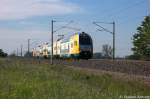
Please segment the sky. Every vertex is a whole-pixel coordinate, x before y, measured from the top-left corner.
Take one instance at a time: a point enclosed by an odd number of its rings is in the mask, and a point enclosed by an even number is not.
[[[131,48],[133,47],[132,42],[132,37],[136,32],[136,28],[140,25],[143,20],[145,16],[150,15],[150,0],[0,0],[0,48],[9,54],[15,52],[18,48],[18,53],[20,50],[20,46],[23,45],[23,50],[27,52],[27,39],[31,39],[30,41],[31,45],[31,49],[37,46],[46,42],[50,42],[51,34],[51,20],[55,20],[54,27],[54,31],[56,31],[54,35],[55,40],[57,39],[59,34],[64,34],[66,37],[75,33],[76,32],[80,32],[84,31],[92,36],[94,48],[94,52],[102,52],[102,45],[107,44],[112,45],[112,35],[108,32],[102,31],[98,31],[99,27],[93,24],[93,22],[106,22],[110,23],[114,21],[116,25],[116,56],[123,57],[132,54]],[[98,23],[110,31],[112,31],[112,24]],[[68,28],[60,28],[65,25]]]

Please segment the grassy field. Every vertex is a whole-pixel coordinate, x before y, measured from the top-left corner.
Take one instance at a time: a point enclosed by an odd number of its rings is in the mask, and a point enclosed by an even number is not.
[[[14,60],[0,59],[0,99],[118,99],[122,94],[122,96],[126,95],[139,96],[150,96],[150,87],[147,86],[135,81],[128,81],[113,79],[114,78],[110,75],[106,74],[99,75],[95,75],[82,70],[77,70],[69,68],[70,67],[56,65],[52,66],[47,64],[35,64],[37,63],[32,64],[29,62],[21,60]]]

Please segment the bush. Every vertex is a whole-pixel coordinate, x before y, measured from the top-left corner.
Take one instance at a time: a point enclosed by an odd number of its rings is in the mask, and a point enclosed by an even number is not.
[[[125,57],[127,58],[125,59],[131,59],[136,60],[140,60],[141,57],[138,55],[130,55]]]
[[[0,48],[0,57],[7,57],[9,55],[7,53],[3,52],[2,48],[1,50]]]

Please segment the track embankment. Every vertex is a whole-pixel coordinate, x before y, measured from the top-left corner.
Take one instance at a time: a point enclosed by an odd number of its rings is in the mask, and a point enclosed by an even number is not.
[[[54,60],[54,64],[59,64],[71,66],[79,67],[83,68],[96,69],[114,72],[126,73],[127,74],[138,75],[150,77],[150,61],[138,61],[122,60],[114,60],[116,61],[110,60],[75,60],[77,61],[73,60]]]

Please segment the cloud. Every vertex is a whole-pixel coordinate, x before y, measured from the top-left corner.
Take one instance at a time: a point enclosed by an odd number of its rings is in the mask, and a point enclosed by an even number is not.
[[[79,10],[79,7],[77,5],[63,1],[64,0],[0,0],[0,20],[18,19],[22,19],[30,17],[39,16],[43,16],[47,15],[50,16],[57,15],[61,15],[66,14],[73,13]]]

